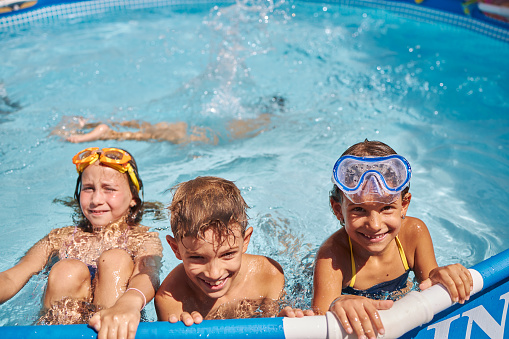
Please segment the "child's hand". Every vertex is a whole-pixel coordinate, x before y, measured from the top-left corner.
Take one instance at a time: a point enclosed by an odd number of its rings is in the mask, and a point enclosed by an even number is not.
[[[180,319],[186,326],[190,326],[194,324],[199,324],[203,321],[203,317],[202,316],[199,312],[195,311],[194,311],[190,314],[187,312],[183,312],[180,317]],[[175,323],[179,321],[179,317],[174,314],[171,314],[167,320],[171,323]]]
[[[300,318],[306,316],[313,316],[315,315],[313,311],[312,310],[308,310],[294,309],[289,306],[287,306],[281,310],[278,315],[278,317],[279,317]]]
[[[376,310],[383,310],[391,308],[394,302],[390,300],[374,300],[359,296],[349,295],[342,295],[342,296],[333,301],[329,309],[338,319],[341,324],[348,334],[355,332],[358,338],[366,338],[375,339],[378,333],[382,335],[386,332],[385,331],[378,312]],[[373,324],[375,326],[376,332],[373,328]]]
[[[112,307],[98,312],[89,320],[89,325],[98,332],[97,339],[112,338],[123,338],[134,339],[141,315],[140,311],[134,310],[131,305],[127,304],[117,303]]]
[[[461,303],[462,304],[469,299],[470,294],[473,289],[473,280],[469,271],[462,264],[454,264],[442,267],[438,267],[432,270],[429,275],[429,278],[422,282],[419,287],[422,291],[440,282],[445,287],[446,287],[451,297],[452,301]]]

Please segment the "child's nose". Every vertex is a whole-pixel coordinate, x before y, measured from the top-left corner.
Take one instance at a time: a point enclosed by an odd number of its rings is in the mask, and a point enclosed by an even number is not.
[[[381,217],[379,213],[374,211],[370,214],[369,223],[369,227],[375,231],[380,230],[381,226]]]
[[[100,205],[103,201],[104,196],[103,196],[102,192],[99,191],[101,190],[95,190],[92,195],[91,202],[94,205]]]
[[[206,273],[207,274],[207,278],[212,279],[217,279],[221,278],[222,272],[220,265],[214,260],[213,260],[209,263],[208,268],[208,269]]]

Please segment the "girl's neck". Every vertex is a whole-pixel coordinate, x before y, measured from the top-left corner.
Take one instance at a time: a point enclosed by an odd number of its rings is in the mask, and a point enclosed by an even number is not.
[[[103,226],[101,225],[90,225],[93,234],[94,233],[102,233],[108,230],[113,230],[117,229],[119,230],[125,228],[129,228],[129,226],[126,221],[128,216],[124,216],[117,220],[118,221],[111,222],[108,224]]]

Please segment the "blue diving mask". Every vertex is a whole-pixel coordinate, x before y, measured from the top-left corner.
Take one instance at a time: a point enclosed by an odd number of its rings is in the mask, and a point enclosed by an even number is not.
[[[332,181],[345,195],[348,199],[357,204],[367,202],[391,203],[397,199],[405,188],[409,186],[411,175],[411,168],[409,162],[403,157],[399,155],[393,155],[381,157],[360,157],[347,155],[338,159],[334,166],[333,171]]]

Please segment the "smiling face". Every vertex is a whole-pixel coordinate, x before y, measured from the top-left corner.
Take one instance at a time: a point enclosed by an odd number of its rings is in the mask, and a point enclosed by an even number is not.
[[[94,163],[86,168],[83,173],[81,179],[80,206],[85,217],[91,224],[93,228],[100,228],[117,221],[124,216],[128,214],[129,208],[137,204],[133,198],[126,175],[121,173],[114,169],[107,166],[103,166],[98,163]]]
[[[183,261],[183,265],[187,276],[192,285],[208,297],[213,299],[217,299],[226,295],[235,284],[235,280],[241,269],[242,255],[246,252],[253,229],[249,227],[242,237],[239,226],[232,228],[233,233],[220,239],[214,229],[208,229],[203,233],[203,237],[196,238],[189,236],[185,237],[180,241],[176,241],[172,236],[167,236],[168,241],[177,258]]]
[[[412,194],[408,193],[403,200],[400,196],[396,201],[390,203],[368,202],[356,204],[347,199],[342,199],[342,203],[336,201],[331,198],[331,204],[334,212],[340,221],[344,221],[346,231],[353,243],[357,244],[367,251],[370,255],[382,253],[393,239],[397,236],[401,228],[403,218],[406,214]]]

